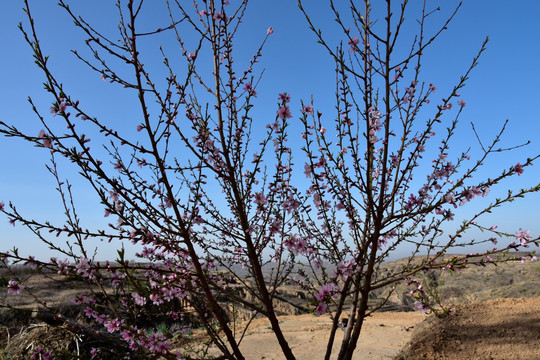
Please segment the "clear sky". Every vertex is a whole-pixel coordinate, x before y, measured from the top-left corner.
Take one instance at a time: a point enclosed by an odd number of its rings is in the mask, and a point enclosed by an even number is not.
[[[479,133],[486,139],[491,139],[506,119],[511,119],[502,146],[510,147],[531,140],[531,146],[510,153],[496,154],[488,164],[495,174],[532,154],[540,153],[540,121],[537,109],[540,102],[540,20],[540,1],[469,0],[465,1],[457,17],[426,56],[424,79],[437,85],[441,96],[459,79],[486,36],[490,37],[489,47],[461,95],[467,104],[462,118],[464,127],[455,143],[459,150],[476,144],[468,123],[473,120]],[[271,25],[275,31],[264,50],[259,70],[265,69],[255,106],[262,123],[269,123],[275,117],[277,93],[286,91],[292,96],[293,117],[299,117],[300,99],[308,100],[312,94],[317,108],[331,116],[334,81],[333,64],[308,28],[294,0],[253,1],[249,6],[236,47],[239,64],[256,50]],[[133,97],[118,95],[110,85],[102,81],[69,53],[70,49],[84,50],[83,37],[65,13],[56,6],[56,0],[29,0],[44,51],[51,56],[52,67],[59,80],[106,121],[133,130],[140,120],[134,120]],[[41,127],[26,100],[29,95],[37,102],[45,115],[51,103],[42,89],[43,75],[33,63],[31,51],[17,28],[18,21],[27,22],[22,9],[22,1],[8,0],[0,2],[0,77],[2,84],[0,88],[1,120],[37,135]],[[12,201],[22,213],[35,218],[63,221],[53,178],[47,172],[44,165],[48,158],[47,150],[34,148],[19,140],[0,138],[0,201]],[[540,233],[539,194],[534,194],[499,211],[493,218],[493,222],[513,233],[520,227],[530,229],[536,237]],[[20,227],[13,228],[5,218],[0,220],[0,251],[17,245],[25,253],[49,254],[31,234]],[[115,30],[114,2],[109,0],[91,1],[72,1],[74,10],[82,13],[101,30]],[[331,38],[338,36],[326,0],[306,0],[305,4],[317,25]],[[91,193],[83,190],[76,194],[83,216],[91,223],[103,217],[103,209],[96,205]],[[540,180],[540,163],[505,184],[510,188],[532,186]],[[142,24],[150,29],[163,26],[157,23],[163,14],[158,0],[147,1],[148,15]],[[431,7],[442,6],[441,15],[446,14],[458,4],[456,0],[428,1]],[[159,68],[156,43],[150,43],[147,65]],[[76,170],[67,168],[62,174],[76,182]],[[441,16],[432,20],[432,25],[439,24]]]

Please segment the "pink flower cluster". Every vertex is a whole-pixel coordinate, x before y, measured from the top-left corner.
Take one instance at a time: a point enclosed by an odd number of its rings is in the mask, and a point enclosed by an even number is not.
[[[30,357],[30,360],[55,360],[55,359],[50,350],[44,350],[41,345],[38,345],[35,350]]]
[[[521,176],[523,174],[524,170],[523,165],[522,165],[518,162],[514,167],[514,171],[519,175],[517,176]]]
[[[377,134],[381,129],[381,124],[380,120],[382,116],[381,112],[377,109],[376,109],[372,107],[368,109],[369,115],[369,139],[370,143],[375,144],[378,140]]]
[[[277,116],[281,119],[284,120],[288,119],[292,117],[289,106],[286,104],[291,101],[290,100],[290,95],[286,93],[280,93],[278,97],[278,98],[282,103],[277,112]]]
[[[432,297],[427,295],[425,291],[419,281],[411,279],[407,279],[406,286],[409,286],[413,284],[417,287],[408,293],[418,301],[415,301],[414,305],[420,310],[423,315],[430,309],[429,302],[433,301]]]
[[[121,325],[122,325],[123,321],[119,321],[118,319],[114,319],[106,321],[104,325],[109,332],[112,333],[120,329]]]
[[[130,330],[122,330],[122,338],[130,344],[130,348],[135,349],[139,346],[157,354],[164,354],[171,348],[171,343],[167,340],[163,334],[158,333],[154,333],[149,335],[143,330],[133,328]]]
[[[529,230],[524,230],[520,228],[518,232],[516,232],[515,236],[516,240],[518,240],[522,246],[528,247],[528,245],[527,245],[530,240],[532,240],[532,237]]]
[[[345,261],[346,260],[344,260],[339,263],[335,275],[340,277],[343,282],[346,278],[352,275],[357,271],[357,267],[353,259]]]
[[[10,295],[17,295],[22,293],[22,291],[25,287],[25,286],[20,284],[15,280],[9,280],[7,288],[8,288],[7,293]]]
[[[325,313],[326,313],[328,306],[326,302],[332,297],[336,298],[338,294],[336,294],[340,291],[340,287],[337,284],[332,283],[328,284],[324,284],[319,291],[315,296],[319,303],[316,309],[317,317]]]
[[[48,148],[52,148],[52,138],[46,133],[44,129],[41,129],[38,135],[39,140],[40,139],[42,139],[42,143],[44,147]]]
[[[296,255],[307,255],[311,253],[311,249],[309,248],[307,240],[303,237],[299,236],[295,234],[288,236],[284,242],[284,245],[292,252]]]
[[[358,45],[360,42],[360,40],[355,36],[353,36],[348,42],[348,43],[350,46],[350,51],[353,52],[359,51]]]
[[[244,90],[249,94],[249,96],[257,97],[257,93],[254,88],[253,88],[251,83],[246,83],[243,89]]]
[[[60,98],[58,103],[53,106],[50,107],[51,113],[55,116],[59,113],[64,112],[70,104],[64,98]]]
[[[95,271],[96,270],[91,268],[90,260],[86,258],[80,258],[79,262],[75,267],[75,269],[77,273],[78,274],[84,278],[88,278],[90,280],[95,280],[96,278]]]

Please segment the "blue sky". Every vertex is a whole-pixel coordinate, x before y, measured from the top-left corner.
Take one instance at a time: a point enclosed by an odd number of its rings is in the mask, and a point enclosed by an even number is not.
[[[490,37],[488,48],[461,94],[467,104],[462,119],[464,126],[456,143],[456,148],[475,147],[476,143],[468,125],[471,120],[484,139],[490,139],[507,118],[510,122],[502,146],[512,146],[531,140],[531,146],[510,153],[496,154],[487,165],[495,174],[532,154],[540,153],[540,121],[536,105],[540,103],[540,41],[540,23],[537,19],[540,9],[540,2],[531,0],[510,3],[500,0],[471,0],[464,3],[457,17],[426,55],[424,79],[437,85],[442,97],[465,70],[486,36]],[[294,0],[252,1],[242,27],[236,49],[239,64],[256,50],[271,25],[275,31],[264,50],[259,70],[265,69],[255,105],[261,123],[269,123],[274,118],[278,93],[286,91],[292,96],[293,116],[299,117],[300,99],[308,101],[312,94],[317,108],[331,116],[334,81],[333,64],[308,28]],[[59,80],[106,121],[133,130],[136,124],[129,121],[134,116],[131,96],[118,95],[114,87],[102,81],[69,53],[70,49],[85,49],[79,30],[74,28],[65,13],[55,5],[55,0],[35,0],[30,3],[44,51],[51,56],[52,67]],[[26,100],[30,95],[47,115],[50,103],[42,89],[42,75],[33,62],[30,49],[17,28],[19,20],[26,24],[21,1],[10,0],[0,3],[0,47],[4,50],[0,60],[2,120],[37,135],[41,127]],[[49,154],[19,140],[0,138],[0,201],[15,203],[19,210],[30,217],[62,221],[62,215],[53,179],[44,168]],[[493,222],[513,233],[520,227],[529,228],[537,237],[540,232],[539,210],[540,194],[533,194],[526,199],[511,204],[493,216]],[[0,251],[17,245],[25,253],[49,254],[32,235],[19,227],[12,228],[6,219],[0,219]],[[80,12],[104,31],[115,30],[113,0],[73,2],[73,9]],[[315,23],[331,38],[338,37],[326,1],[305,0]],[[96,204],[93,195],[82,187],[75,197],[81,205],[82,213],[91,223],[102,218],[103,210]],[[533,186],[540,178],[540,163],[505,184],[510,188]],[[163,13],[161,8],[148,3],[148,15],[142,24],[151,28]],[[457,0],[427,2],[431,7],[442,6],[441,16],[456,7]],[[158,64],[157,43],[148,43],[149,55],[147,65]],[[67,168],[61,173],[76,182],[76,170]],[[433,19],[433,24],[439,24],[442,16]],[[170,45],[165,34],[163,46]]]

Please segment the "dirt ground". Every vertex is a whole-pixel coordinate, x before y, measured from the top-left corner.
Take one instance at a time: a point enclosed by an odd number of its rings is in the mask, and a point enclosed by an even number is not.
[[[353,360],[362,360],[396,359],[403,360],[428,359],[438,360],[469,359],[483,360],[540,359],[540,298],[534,299],[500,299],[457,307],[452,315],[444,319],[440,319],[415,312],[394,312],[376,313],[366,320]],[[280,321],[286,337],[298,360],[316,360],[324,357],[331,322],[328,316],[301,315],[281,317]],[[247,359],[258,360],[273,360],[284,359],[267,321],[258,319],[242,343],[241,348]],[[333,360],[337,357],[341,333],[334,348]]]
[[[359,342],[358,347],[352,359],[357,360],[371,359],[375,360],[395,357],[401,348],[410,340],[414,327],[427,317],[417,312],[385,312],[374,314],[366,320]],[[312,360],[324,358],[328,338],[331,327],[331,321],[329,316],[300,315],[280,317],[280,324],[291,347],[298,360]],[[252,360],[279,360],[286,358],[279,353],[279,346],[274,336],[267,320],[259,319],[250,328],[240,347],[246,358]],[[338,331],[333,352],[336,359],[342,337],[342,331]]]
[[[472,359],[483,360],[540,359],[540,297],[529,299],[499,299],[457,307],[453,315],[444,319],[431,318],[416,328],[412,341],[404,349],[404,359],[432,359],[437,360]]]

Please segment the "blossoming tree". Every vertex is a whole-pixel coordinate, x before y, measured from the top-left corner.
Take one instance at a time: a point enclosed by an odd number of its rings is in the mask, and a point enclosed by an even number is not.
[[[332,0],[330,4],[347,45],[331,46],[313,24],[301,1],[299,5],[308,25],[336,63],[336,116],[333,124],[310,103],[302,103],[299,114],[304,130],[293,137],[302,141],[307,161],[303,170],[310,183],[304,190],[293,165],[293,146],[288,146],[288,127],[293,115],[289,93],[279,93],[273,122],[262,127],[251,116],[260,71],[256,68],[263,46],[273,31],[270,27],[245,69],[235,65],[234,41],[248,2],[196,1],[189,8],[181,2],[166,2],[171,23],[156,29],[141,29],[138,21],[144,9],[142,0],[118,2],[120,38],[115,40],[100,32],[61,0],[60,5],[85,35],[88,53],[74,51],[75,55],[108,82],[125,89],[136,101],[140,115],[125,132],[101,120],[58,81],[39,42],[28,2],[24,1],[29,25],[21,29],[45,78],[45,87],[53,102],[49,115],[30,102],[42,128],[31,135],[0,121],[0,133],[25,140],[51,153],[48,169],[55,178],[67,220],[63,225],[28,219],[11,204],[0,203],[0,209],[15,224],[25,226],[59,255],[47,261],[20,255],[16,248],[2,254],[2,263],[22,263],[38,272],[51,272],[83,279],[93,294],[74,298],[95,326],[86,326],[54,313],[56,320],[72,330],[102,339],[107,346],[91,350],[93,358],[113,356],[120,349],[131,358],[202,358],[245,359],[239,346],[254,316],[267,317],[285,358],[295,358],[277,319],[275,307],[279,287],[292,282],[311,291],[319,314],[330,312],[333,322],[326,358],[330,358],[336,333],[341,327],[345,333],[338,359],[352,359],[364,318],[383,304],[368,304],[369,294],[378,291],[403,281],[413,286],[412,293],[421,308],[438,311],[416,275],[425,270],[457,268],[493,260],[492,256],[539,241],[523,229],[512,236],[479,222],[481,216],[514,199],[539,190],[539,186],[517,191],[494,201],[443,238],[442,226],[454,219],[453,210],[483,196],[510,176],[520,175],[538,155],[513,165],[494,178],[471,180],[496,147],[504,130],[488,145],[482,145],[482,156],[472,161],[467,149],[452,159],[449,149],[465,103],[458,94],[477,62],[478,56],[450,93],[430,108],[437,87],[423,81],[420,70],[423,52],[446,27],[454,15],[428,38],[424,20],[432,13],[424,8],[418,18],[419,30],[406,56],[394,55],[408,4],[405,0],[398,9],[388,1],[382,29],[373,25],[370,2],[350,3],[351,19],[344,19]],[[105,229],[86,229],[75,207],[70,181],[63,181],[58,164],[67,158],[98,196],[107,217],[117,220]],[[175,34],[181,58],[169,58],[167,49],[161,49],[166,77],[158,80],[143,63],[142,42],[165,31]],[[493,240],[460,241],[467,228],[478,228],[499,237],[514,236],[518,240],[481,254],[443,257],[448,250]],[[115,262],[98,262],[86,243],[89,238],[140,245],[139,262],[129,262],[121,249]],[[412,244],[414,250],[402,271],[382,275],[378,268],[393,251],[404,244]],[[205,345],[188,342],[189,322],[197,320],[209,336]],[[8,284],[8,293],[33,292],[15,277]],[[158,331],[157,317],[176,320],[181,325]],[[172,339],[182,339],[183,348],[174,348]],[[439,145],[435,153],[426,151],[435,140]],[[188,320],[186,307],[196,314]],[[240,308],[250,310],[240,318]],[[427,166],[421,167],[424,158],[430,158]],[[67,238],[65,245],[54,236]]]
[[[338,359],[351,359],[365,318],[385,303],[395,288],[390,287],[383,302],[368,304],[371,293],[401,282],[412,287],[411,293],[420,309],[441,314],[450,310],[437,307],[436,299],[420,280],[419,273],[432,270],[451,270],[494,261],[493,254],[505,254],[510,250],[539,243],[527,231],[520,229],[514,234],[499,232],[496,225],[482,225],[482,217],[508,202],[540,189],[538,185],[513,192],[496,199],[453,229],[445,224],[454,222],[454,211],[478,197],[485,197],[492,188],[500,187],[503,180],[511,176],[520,176],[538,155],[514,164],[494,177],[472,180],[489,156],[496,152],[510,151],[527,143],[502,150],[498,144],[505,129],[506,122],[491,143],[483,144],[473,125],[471,132],[478,138],[481,152],[476,160],[471,158],[471,148],[461,150],[452,157],[450,145],[455,136],[465,103],[459,93],[486,47],[487,38],[466,71],[449,93],[437,99],[436,86],[422,79],[421,66],[425,51],[447,27],[459,9],[462,3],[437,30],[427,30],[426,19],[440,9],[428,9],[428,2],[424,1],[417,19],[417,32],[408,45],[401,44],[403,24],[410,4],[404,0],[398,8],[388,1],[379,10],[384,19],[373,19],[371,2],[350,2],[348,12],[341,11],[339,2],[329,0],[330,7],[347,44],[331,45],[309,17],[309,9],[299,3],[306,20],[316,37],[336,63],[336,113],[332,124],[320,113],[314,114],[312,104],[304,106],[302,120],[304,127],[305,175],[312,181],[306,195],[312,199],[314,207],[303,212],[302,236],[310,241],[313,255],[311,265],[322,265],[322,271],[307,272],[309,279],[318,278],[317,313],[331,312],[333,324],[325,358],[330,359],[336,332],[343,328],[344,335]],[[408,244],[412,250],[406,266],[391,273],[379,271],[381,265],[394,250]],[[509,237],[514,240],[486,252],[445,257],[447,251],[492,242],[496,244],[499,237]],[[463,241],[466,231],[472,227],[493,235]]]

